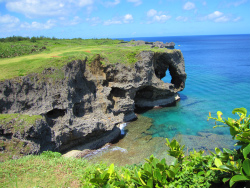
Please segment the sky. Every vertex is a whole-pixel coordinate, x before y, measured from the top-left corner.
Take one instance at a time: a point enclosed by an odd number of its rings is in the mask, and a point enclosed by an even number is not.
[[[250,34],[250,0],[0,0],[0,38],[11,36],[41,36],[61,38],[120,38],[143,37],[166,36],[210,35],[233,34]]]

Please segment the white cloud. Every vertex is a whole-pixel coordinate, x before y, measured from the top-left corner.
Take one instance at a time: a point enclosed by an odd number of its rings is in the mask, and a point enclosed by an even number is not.
[[[23,14],[27,17],[31,18],[39,16],[60,16],[65,15],[71,13],[80,7],[85,7],[88,9],[93,5],[94,1],[95,0],[11,0],[6,2],[6,7],[9,11],[16,12]]]
[[[186,10],[191,10],[195,8],[195,4],[191,2],[188,2],[184,4],[183,9]]]
[[[91,18],[87,18],[86,21],[90,23],[91,26],[95,26],[100,23],[102,22],[100,18],[98,17],[93,17]]]
[[[232,2],[226,4],[226,6],[231,7],[229,6],[233,6],[236,7],[248,2],[248,0],[240,0]]]
[[[235,18],[234,17],[233,22],[237,22],[242,19],[241,18],[240,16],[239,16]]]
[[[126,14],[125,16],[119,17],[115,17],[111,19],[105,21],[104,20],[103,25],[109,26],[107,25],[121,24],[126,23],[124,24],[131,23],[133,20],[133,16],[130,14]]]
[[[154,21],[161,22],[165,22],[171,18],[171,16],[167,15],[159,15],[161,16],[156,15],[154,18]]]
[[[159,12],[153,9],[151,9],[147,12],[147,16],[149,20],[147,23],[150,23],[148,24],[155,22],[161,22],[163,23],[170,19],[171,17],[170,15],[166,15],[161,11],[159,11]]]
[[[226,22],[230,21],[230,18],[226,16],[222,16],[222,17],[217,18],[213,21],[216,22]]]
[[[112,7],[118,5],[120,2],[120,0],[113,0],[115,1],[110,1],[102,2],[102,4],[106,7]]]
[[[153,9],[150,9],[147,13],[148,18],[149,17],[152,17],[156,15],[157,13],[157,11]]]
[[[49,1],[35,0],[13,0],[15,1],[10,1],[6,3],[6,7],[9,11],[18,12],[23,14],[27,16],[27,17],[31,17],[35,15],[43,16],[47,15],[48,16],[59,15],[63,13],[63,10],[64,4],[61,3],[61,2],[53,0]]]
[[[127,0],[127,2],[135,3],[133,4],[136,6],[138,6],[142,4],[142,0]]]
[[[108,26],[109,25],[118,24],[122,24],[122,21],[118,20],[106,20],[108,21],[104,21],[103,24],[104,25]]]
[[[40,23],[35,21],[31,23],[32,24],[26,22],[20,25],[21,28],[26,29],[33,29],[37,30],[48,29],[53,28],[51,27],[55,26],[55,21],[53,20],[49,20],[45,23]]]
[[[17,18],[13,16],[6,14],[8,15],[0,15],[0,32],[9,32],[17,30],[17,28],[18,28],[20,24],[20,20]]]
[[[91,5],[95,2],[92,0],[77,0],[79,1],[78,4],[80,7],[84,7],[90,5]],[[69,0],[69,2],[70,2],[70,1]],[[76,0],[76,2],[77,2],[77,1]]]
[[[198,20],[203,21],[207,21],[207,20],[215,22],[227,22],[231,21],[236,22],[240,20],[242,18],[240,17],[233,18],[233,16],[229,14],[230,15],[225,15],[225,14],[219,11],[214,11],[214,12],[203,17],[198,18]]]
[[[178,21],[182,21],[184,22],[188,21],[188,17],[180,16],[176,17],[177,22]]]
[[[133,21],[133,16],[130,14],[126,14],[124,17],[123,22],[125,23],[129,23]]]
[[[18,12],[23,14],[27,16],[27,17],[31,17],[35,15],[43,16],[47,15],[48,16],[59,15],[63,13],[63,10],[64,4],[61,3],[56,1],[44,2],[37,0],[32,1],[30,0],[21,0],[17,1],[17,0],[15,1],[11,1],[6,3],[6,5],[7,9],[14,12]]]
[[[19,31],[20,29],[33,30],[38,30],[49,29],[55,26],[56,25],[56,21],[51,19],[49,20],[45,23],[41,23],[34,21],[32,23],[24,22],[23,23],[17,18],[13,16],[9,15],[0,15],[0,28],[1,28],[0,32],[4,32]]]
[[[76,25],[80,23],[81,22],[81,18],[79,16],[75,16],[73,19],[65,22],[65,20],[63,24],[68,26],[69,25]]]
[[[1,16],[0,14],[0,24],[4,24],[15,23],[16,24],[20,22],[21,21],[17,18],[13,16],[6,14],[8,15],[6,15]]]
[[[219,11],[214,11],[214,12],[206,16],[208,18],[206,19],[212,20],[219,17],[223,15],[223,13]]]
[[[207,5],[207,2],[205,1],[203,1],[202,5],[205,6]]]

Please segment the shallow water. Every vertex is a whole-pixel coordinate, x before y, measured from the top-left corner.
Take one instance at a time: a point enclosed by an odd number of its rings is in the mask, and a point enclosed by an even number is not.
[[[213,129],[214,121],[207,121],[208,112],[211,112],[212,116],[216,116],[216,111],[222,111],[225,118],[230,116],[237,119],[237,115],[232,115],[232,109],[240,107],[244,107],[250,110],[250,35],[227,35],[223,36],[196,36],[174,37],[165,37],[135,38],[135,40],[175,42],[176,48],[181,50],[185,59],[187,78],[185,90],[180,93],[181,100],[175,106],[159,109],[150,110],[139,116],[139,120],[131,123],[126,127],[127,131],[127,135],[121,140],[92,160],[102,160],[109,163],[114,162],[118,165],[131,164],[143,162],[144,158],[148,157],[152,154],[160,158],[167,156],[165,142],[165,138],[174,138],[186,146],[186,151],[190,151],[191,148],[200,149],[211,150],[215,147],[224,148],[233,148],[233,142],[227,128],[219,128]],[[111,151],[112,147],[119,147],[124,149],[128,152],[122,152],[121,150]],[[162,80],[168,83],[171,79],[169,74]],[[123,39],[127,41],[132,39]],[[170,157],[167,161],[171,161]]]

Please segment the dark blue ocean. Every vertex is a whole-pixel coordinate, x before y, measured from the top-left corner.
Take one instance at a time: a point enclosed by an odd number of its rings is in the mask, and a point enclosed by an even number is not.
[[[166,137],[171,138],[178,134],[195,135],[200,131],[212,132],[216,134],[230,134],[226,128],[213,129],[214,121],[207,121],[207,117],[210,111],[212,116],[216,116],[216,111],[222,111],[225,118],[229,116],[236,118],[231,112],[234,108],[243,107],[247,108],[250,113],[250,35],[220,35],[216,36],[187,36],[165,37],[154,37],[132,38],[136,40],[171,42],[175,42],[175,48],[182,51],[185,61],[185,66],[187,75],[186,86],[184,90],[178,94],[180,94],[181,99],[176,106],[156,110],[152,110],[142,114],[153,119],[153,125],[151,129],[153,133],[153,137]],[[171,79],[169,73],[162,81],[169,83]],[[128,41],[132,39],[123,39]]]

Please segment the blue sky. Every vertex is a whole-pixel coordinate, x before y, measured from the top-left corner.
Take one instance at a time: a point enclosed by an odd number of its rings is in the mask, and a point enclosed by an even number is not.
[[[0,0],[0,38],[14,35],[17,36],[44,36],[62,38],[111,38],[142,37],[165,36],[205,35],[228,34],[250,34],[250,0]]]

